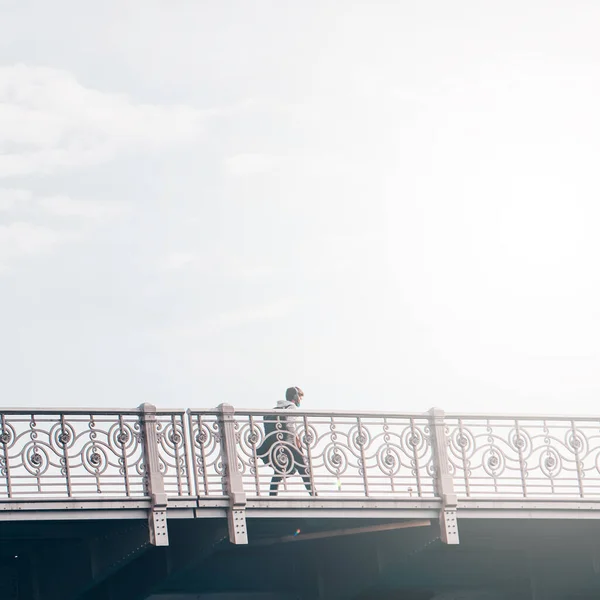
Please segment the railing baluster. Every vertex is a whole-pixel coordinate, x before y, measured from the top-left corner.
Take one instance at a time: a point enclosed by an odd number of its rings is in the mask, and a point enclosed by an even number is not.
[[[185,471],[187,482],[187,488],[189,497],[193,495],[192,484],[192,476],[190,470],[190,456],[191,446],[193,446],[193,441],[190,445],[190,435],[188,413],[180,415],[182,431],[184,442],[184,457]]]
[[[422,490],[420,472],[420,464],[418,452],[418,443],[420,439],[415,430],[414,418],[410,418],[411,434],[411,443],[413,450],[413,457],[415,469],[415,474],[417,486],[417,494],[419,498],[422,497]]]
[[[37,448],[37,439],[38,435],[36,428],[37,424],[35,420],[35,416],[32,412],[30,419],[30,437],[32,441],[32,450],[31,454],[24,453],[23,460],[27,460],[34,470],[36,474],[35,475],[38,494],[42,492],[40,469],[39,467],[42,460]]]
[[[93,457],[97,456],[96,448],[95,444],[96,444],[97,433],[95,430],[96,425],[93,414],[89,414],[89,419],[88,426],[90,431],[89,433],[90,443],[91,443],[88,463],[93,470],[93,474],[95,478],[96,484],[96,490],[98,494],[102,493],[101,484],[97,468],[95,465],[97,461]],[[86,460],[85,456],[81,459]]]
[[[253,415],[249,415],[249,425],[250,429],[249,438],[251,443],[253,467],[254,473],[255,491],[257,496],[261,495],[259,474],[258,469],[258,458],[256,450],[256,443],[258,438],[255,434],[255,424]]]
[[[127,452],[128,434],[124,426],[123,415],[119,415],[118,422],[119,420],[119,432],[116,437],[117,443],[121,446],[123,466],[123,472],[125,491],[127,498],[131,495],[130,483],[129,480],[129,473]]]
[[[198,413],[197,418],[198,433],[197,433],[198,443],[200,447],[200,452],[201,464],[199,468],[196,464],[196,457],[194,451],[194,457],[195,471],[201,468],[202,469],[204,493],[207,497],[209,494],[209,490],[207,472],[207,464],[205,448],[204,444],[202,440],[203,436],[203,432],[202,430],[204,425],[203,423],[202,416]]]
[[[306,460],[308,472],[310,480],[310,484],[313,495],[316,492],[313,469],[311,449],[312,443],[312,435],[309,429],[308,422],[306,415],[303,416],[304,426],[304,440],[306,448],[307,456]]]
[[[459,429],[459,445],[461,449],[461,454],[463,465],[463,473],[465,485],[465,491],[466,497],[470,497],[471,494],[470,491],[469,472],[470,468],[469,463],[466,456],[466,450],[468,439],[464,432],[463,425],[463,419],[459,417],[458,421]]]
[[[544,419],[543,423],[544,439],[546,447],[546,458],[545,463],[546,465],[550,464],[553,459],[553,455],[550,451],[551,445],[551,440],[549,428],[547,424],[547,420]],[[548,477],[550,481],[551,491],[553,493],[555,492],[554,475],[549,469],[549,473]]]
[[[61,429],[61,433],[59,439],[59,443],[63,449],[64,465],[67,491],[67,495],[69,498],[72,497],[71,481],[69,459],[68,451],[70,438],[70,434],[67,432],[65,424],[64,414],[60,414]]]
[[[200,496],[200,486],[198,476],[198,467],[196,457],[196,442],[200,434],[200,415],[197,415],[196,421],[198,428],[198,434],[194,433],[193,417],[191,412],[188,408],[187,415],[189,434],[191,458],[191,462],[193,469],[194,477],[195,495]],[[203,464],[205,463],[201,458]]]
[[[515,426],[516,438],[513,444],[517,447],[519,456],[519,466],[521,479],[521,483],[523,495],[524,498],[527,498],[526,465],[524,458],[523,451],[525,445],[525,441],[522,436],[518,419],[515,419]]]
[[[584,498],[583,479],[581,470],[580,455],[579,451],[581,442],[577,436],[577,432],[574,421],[571,419],[571,431],[572,435],[571,442],[571,447],[574,452],[575,456],[577,474],[579,493],[580,498]]]
[[[358,434],[359,438],[358,442],[360,449],[361,460],[363,480],[363,484],[366,497],[369,497],[369,486],[367,470],[367,466],[364,448],[367,438],[363,431],[362,421],[361,416],[357,417],[358,430]]]
[[[171,431],[173,447],[174,449],[175,471],[177,487],[177,492],[180,497],[182,494],[182,480],[181,476],[180,455],[179,448],[180,444],[178,426],[176,415],[173,413],[171,416]]]
[[[14,433],[11,433],[11,429],[8,429],[4,413],[1,413],[1,425],[2,429],[0,433],[0,441],[3,447],[4,459],[3,470],[6,478],[7,496],[9,499],[13,497],[12,491],[11,472],[9,456],[9,444],[11,443]]]

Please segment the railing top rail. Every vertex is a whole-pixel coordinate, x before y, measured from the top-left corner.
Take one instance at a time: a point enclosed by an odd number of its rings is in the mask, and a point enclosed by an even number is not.
[[[50,415],[112,416],[116,415],[135,416],[142,414],[140,408],[92,407],[6,407],[0,409],[0,414],[11,415]],[[509,414],[476,412],[472,413],[462,412],[445,412],[445,417],[449,419],[508,421],[553,421],[600,422],[600,415],[537,414]],[[427,419],[431,415],[427,412],[360,411],[316,410],[299,409],[293,412],[295,416],[320,417],[341,417]],[[156,415],[183,415],[187,413],[194,415],[218,415],[220,410],[216,407],[211,408],[186,409],[178,408],[156,408]],[[245,416],[260,416],[280,413],[275,408],[235,408],[235,414]]]
[[[445,418],[452,419],[477,420],[491,420],[498,421],[502,420],[511,421],[576,421],[593,421],[600,422],[600,415],[595,416],[589,415],[548,414],[511,414],[489,413],[445,413]]]
[[[590,415],[532,414],[468,413],[453,413],[444,413],[444,417],[450,419],[464,419],[485,421],[489,420],[524,421],[600,421],[600,415],[594,416]],[[404,412],[382,411],[342,411],[297,409],[292,413],[297,416],[304,416],[326,417],[330,416],[343,417],[389,418],[403,418],[426,419],[430,418],[430,412]],[[274,414],[281,414],[278,410],[271,408],[235,408],[235,414],[245,416],[258,416]],[[218,408],[207,409],[187,409],[192,415],[201,414],[213,415],[219,412]]]
[[[138,408],[106,408],[84,407],[57,407],[53,408],[45,407],[0,407],[0,414],[11,415],[76,415],[87,416],[91,415],[98,416],[113,416],[117,415],[130,416],[138,416],[143,412]],[[186,409],[166,409],[156,408],[156,415],[181,415],[186,414]]]
[[[409,418],[422,419],[430,418],[428,413],[407,412],[375,411],[342,411],[320,410],[312,410],[296,409],[292,414],[299,417],[301,416],[328,417],[332,416],[339,417],[392,418]],[[253,409],[241,409],[235,408],[235,414],[245,416],[259,416],[275,414],[276,415],[281,414],[281,411],[270,407],[271,408]],[[188,409],[188,412],[193,415],[214,415],[219,413],[218,407],[209,409]]]

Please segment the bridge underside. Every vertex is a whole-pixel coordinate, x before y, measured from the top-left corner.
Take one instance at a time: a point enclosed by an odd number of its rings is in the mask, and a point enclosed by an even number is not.
[[[410,528],[396,528],[400,523],[379,520],[304,518],[261,518],[248,520],[250,545],[238,547],[229,543],[225,519],[173,520],[169,522],[170,546],[150,547],[146,522],[140,520],[35,522],[0,522],[1,597],[5,600],[164,600],[192,598],[202,600],[290,598],[362,600],[452,598],[552,600],[561,598],[590,599],[600,597],[600,521],[548,520],[472,519],[461,521],[461,545],[451,546],[441,544],[436,522],[420,522]]]

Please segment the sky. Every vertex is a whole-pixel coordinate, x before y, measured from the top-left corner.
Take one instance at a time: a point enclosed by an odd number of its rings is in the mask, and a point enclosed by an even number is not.
[[[600,4],[591,0],[506,2],[447,1],[397,2],[338,0],[103,0],[0,0],[0,402],[2,406],[133,407],[147,401],[164,408],[206,408],[225,402],[241,407],[272,407],[290,384],[304,388],[306,409],[424,411],[435,405],[451,412],[600,414],[600,201],[600,112],[596,106],[600,95]]]

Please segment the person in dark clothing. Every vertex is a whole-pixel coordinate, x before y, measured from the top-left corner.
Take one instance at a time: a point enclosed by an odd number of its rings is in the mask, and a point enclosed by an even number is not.
[[[296,428],[296,418],[290,414],[282,414],[281,416],[270,415],[264,417],[265,439],[257,451],[258,456],[267,464],[271,466],[275,472],[271,480],[269,496],[277,496],[279,485],[284,478],[297,472],[302,477],[305,486],[310,495],[317,496],[313,490],[305,459],[301,451],[302,447]],[[291,387],[286,390],[286,400],[277,402],[275,410],[288,411],[294,410],[299,406],[305,393],[298,387]]]

